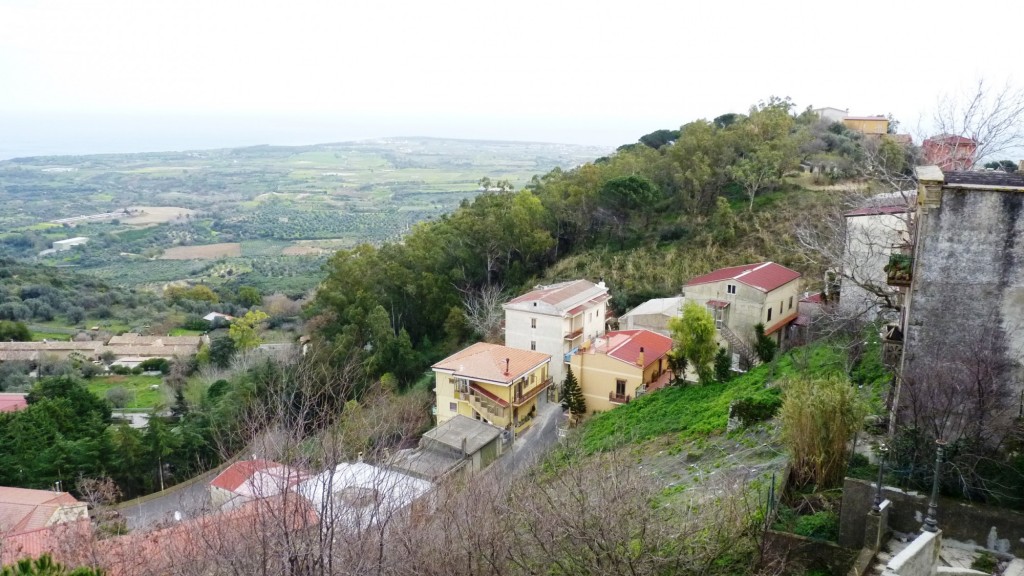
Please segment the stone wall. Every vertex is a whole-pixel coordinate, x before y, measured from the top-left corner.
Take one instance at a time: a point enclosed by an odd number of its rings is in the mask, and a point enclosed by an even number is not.
[[[1005,509],[940,498],[937,522],[946,538],[967,542],[1024,557],[1024,514]],[[859,548],[863,542],[866,517],[871,508],[876,490],[874,483],[848,477],[844,483],[842,507],[841,511],[839,544],[844,547]],[[889,513],[889,527],[897,532],[914,533],[920,531],[928,506],[929,495],[905,492],[896,488],[884,487],[882,495],[893,503]]]

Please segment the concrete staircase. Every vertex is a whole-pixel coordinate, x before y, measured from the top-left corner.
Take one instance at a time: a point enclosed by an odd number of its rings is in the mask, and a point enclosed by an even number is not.
[[[761,364],[760,359],[750,346],[727,327],[723,324],[719,329],[722,336],[730,345],[733,351],[739,354],[750,367],[752,368]]]

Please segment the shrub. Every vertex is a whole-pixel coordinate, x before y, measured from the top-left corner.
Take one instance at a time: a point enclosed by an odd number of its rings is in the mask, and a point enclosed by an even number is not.
[[[839,533],[839,517],[835,512],[829,511],[821,511],[813,514],[801,516],[797,517],[793,532],[798,535],[820,540],[837,541]]]
[[[731,417],[737,418],[745,425],[749,425],[770,419],[777,414],[782,404],[782,397],[776,392],[773,394],[765,394],[740,398],[733,403],[731,410]],[[779,389],[773,388],[772,392]]]
[[[116,408],[124,408],[130,400],[130,392],[122,386],[116,386],[109,389],[106,393],[106,399]]]
[[[863,401],[857,397],[856,390],[846,379],[833,376],[821,379],[802,377],[789,378],[783,383],[784,397],[780,410],[783,440],[790,451],[792,471],[791,481],[797,488],[813,484],[819,491],[839,486],[845,472],[848,456],[847,448],[849,439],[861,427],[866,410]]]
[[[138,367],[143,371],[158,371],[165,375],[169,373],[170,369],[170,364],[166,358],[150,358],[140,363]]]

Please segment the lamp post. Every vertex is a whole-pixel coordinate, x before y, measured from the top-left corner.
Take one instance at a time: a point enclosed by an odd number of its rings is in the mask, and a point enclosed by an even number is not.
[[[877,448],[878,458],[878,477],[876,487],[876,492],[872,508],[872,514],[878,514],[881,512],[881,504],[883,500],[882,488],[885,460],[888,452],[888,448],[885,443],[880,443]]]
[[[939,481],[946,442],[941,439],[936,439],[937,450],[936,455],[936,462],[931,497],[922,529],[925,531],[934,533],[938,531],[936,516],[937,516],[938,496]]]

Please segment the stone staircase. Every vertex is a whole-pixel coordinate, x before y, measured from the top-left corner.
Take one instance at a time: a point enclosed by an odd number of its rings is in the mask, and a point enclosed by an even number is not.
[[[742,357],[749,367],[753,368],[761,364],[760,359],[750,346],[727,327],[724,324],[718,328],[722,336],[730,345],[731,349]]]

